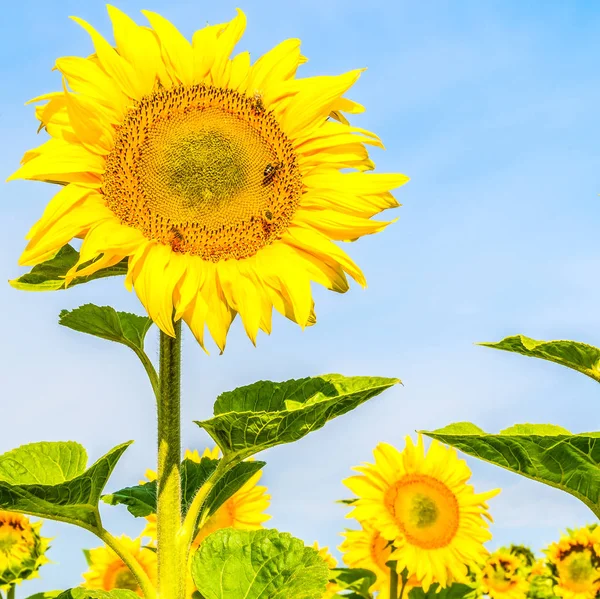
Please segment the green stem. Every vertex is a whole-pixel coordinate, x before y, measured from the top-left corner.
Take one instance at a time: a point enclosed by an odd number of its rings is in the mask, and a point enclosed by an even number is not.
[[[217,467],[208,479],[198,491],[189,507],[179,534],[179,547],[183,555],[188,555],[190,547],[194,539],[196,531],[204,522],[200,521],[201,511],[207,496],[219,480],[225,474],[232,464],[225,457],[219,460]]]
[[[407,579],[406,581],[404,575],[402,578],[402,581],[400,593],[398,596],[398,599],[403,599],[404,592],[407,585]]]
[[[137,560],[120,541],[103,528],[102,529],[93,531],[102,541],[114,551],[129,568],[136,579],[144,595],[145,599],[156,599],[156,590],[148,575]],[[14,599],[14,588],[12,598],[9,591],[7,595],[7,599]]]
[[[157,478],[158,490],[157,513],[157,540],[158,586],[160,599],[183,599],[185,594],[186,568],[185,554],[181,554],[178,537],[182,523],[181,502],[181,480],[180,475],[181,449],[180,401],[181,337],[181,321],[175,323],[175,338],[160,332],[160,366],[159,377],[160,397],[158,403],[158,463]]]
[[[152,362],[148,356],[143,349],[137,349],[133,349],[140,360],[147,374],[149,379],[155,396],[158,402],[160,396],[160,392],[159,379],[155,368]]]
[[[16,584],[15,586],[14,584],[10,586],[7,592],[7,599],[15,599],[15,592]]]
[[[398,574],[396,570],[395,563],[394,566],[390,568],[390,580],[389,595],[389,599],[398,599]]]

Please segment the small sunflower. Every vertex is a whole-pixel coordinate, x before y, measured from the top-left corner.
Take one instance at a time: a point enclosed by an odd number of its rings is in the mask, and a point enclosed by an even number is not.
[[[46,558],[45,553],[49,546],[50,539],[41,537],[40,530],[42,523],[38,522],[33,523],[24,515],[12,512],[0,511],[0,589],[6,589],[25,580],[37,577],[39,568],[50,560]]]
[[[115,41],[112,45],[84,20],[72,17],[91,37],[95,51],[91,56],[58,58],[55,69],[63,76],[62,90],[37,97],[36,117],[51,139],[23,156],[21,167],[9,178],[53,182],[63,186],[28,235],[29,242],[19,262],[30,267],[49,259],[73,238],[83,238],[79,263],[67,274],[66,282],[128,259],[127,289],[135,291],[151,318],[167,334],[174,336],[173,320],[184,319],[203,348],[205,326],[222,351],[233,319],[239,313],[248,337],[255,343],[259,329],[271,333],[272,307],[302,327],[315,322],[311,281],[341,293],[348,290],[347,274],[364,287],[366,281],[360,269],[334,241],[351,241],[382,230],[390,223],[371,220],[374,215],[399,205],[390,192],[409,180],[402,174],[366,174],[374,167],[366,147],[383,145],[375,134],[350,125],[342,113],[361,113],[365,108],[343,96],[358,79],[361,69],[336,76],[296,78],[296,70],[304,61],[298,39],[285,40],[252,64],[247,51],[230,56],[245,29],[246,19],[242,11],[230,22],[196,30],[190,43],[170,22],[154,12],[142,11],[152,27],[140,26],[116,8],[109,6]]]
[[[125,589],[133,591],[142,596],[144,596],[135,578],[126,565],[114,551],[105,545],[88,551],[89,570],[83,574],[84,582],[82,586],[89,589],[109,591],[115,589]],[[156,554],[153,550],[142,547],[140,538],[134,540],[122,534],[120,541],[136,559],[154,584],[157,584],[157,561]]]
[[[258,484],[262,475],[260,471],[255,474],[208,519],[197,533],[193,544],[196,548],[206,536],[217,530],[224,528],[232,528],[252,530],[262,528],[263,523],[271,518],[265,512],[270,503],[270,497],[267,493],[267,488]],[[216,460],[219,456],[219,448],[211,450],[206,448],[201,457],[197,450],[191,451],[186,449],[185,458],[198,463],[202,457],[208,457]],[[156,515],[147,516],[147,525],[142,534],[149,536],[154,542],[156,539]],[[156,480],[156,473],[151,470],[147,470],[146,475],[149,480]]]
[[[389,568],[386,564],[390,557],[392,549],[388,541],[384,539],[378,531],[364,522],[361,530],[347,530],[341,535],[346,538],[339,547],[344,563],[350,568],[362,568],[372,571],[376,576],[376,583],[371,587],[371,592],[384,591],[389,588],[390,574]]]
[[[489,556],[482,568],[481,575],[481,590],[492,599],[526,599],[529,590],[528,575],[528,570],[519,554],[513,553],[505,549],[501,549]]]
[[[554,543],[546,550],[550,566],[556,579],[555,594],[566,599],[595,599],[600,593],[600,527],[591,526],[572,531],[567,535],[563,535],[558,543]]]
[[[331,555],[327,547],[319,547],[318,541],[313,544],[313,548],[317,551],[319,556],[322,558],[330,569],[336,568],[337,564],[337,560]],[[337,595],[342,589],[336,582],[331,582],[331,581],[327,583],[326,591],[322,598],[323,599],[331,599]]]
[[[481,562],[488,555],[483,543],[491,538],[485,518],[491,520],[486,501],[497,494],[499,489],[475,495],[472,485],[466,484],[471,474],[465,461],[458,458],[455,451],[433,441],[426,455],[420,434],[416,447],[408,436],[405,450],[400,452],[390,445],[381,442],[374,451],[375,463],[354,468],[362,475],[349,477],[344,482],[359,498],[352,503],[353,509],[349,516],[363,522],[369,522],[378,529],[384,539],[394,542],[394,550],[389,559],[397,561],[398,573],[407,568],[409,578],[415,576],[426,592],[435,581],[445,588],[451,583],[465,581],[468,571],[466,564]]]

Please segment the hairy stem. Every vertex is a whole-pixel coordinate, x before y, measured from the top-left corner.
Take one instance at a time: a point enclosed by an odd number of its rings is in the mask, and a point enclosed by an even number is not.
[[[185,554],[181,552],[177,541],[182,523],[180,466],[181,460],[180,393],[181,349],[181,321],[175,323],[175,339],[162,332],[160,334],[160,362],[159,379],[160,397],[158,403],[158,463],[157,478],[158,490],[157,513],[157,538],[158,584],[160,599],[183,599],[185,594],[186,566]]]
[[[396,570],[395,563],[394,566],[390,568],[390,580],[389,595],[389,599],[399,599],[398,594],[398,574]]]
[[[137,560],[120,541],[103,528],[93,531],[101,540],[115,552],[128,567],[136,579],[146,599],[156,599],[156,589],[145,571]],[[14,590],[12,598],[9,591],[7,595],[7,599],[14,599]]]

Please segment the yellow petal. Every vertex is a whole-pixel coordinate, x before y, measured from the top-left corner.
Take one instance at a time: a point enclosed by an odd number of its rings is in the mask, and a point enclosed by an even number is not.
[[[317,231],[298,226],[292,224],[282,238],[286,242],[299,248],[304,251],[322,259],[339,263],[346,273],[350,275],[359,285],[366,288],[366,281],[362,272],[358,266],[353,262],[347,254],[325,236]]]
[[[92,26],[82,19],[73,16],[70,18],[77,23],[88,32],[91,38],[101,65],[111,78],[115,80],[121,90],[131,98],[138,98],[139,80],[135,71],[131,65],[122,57],[118,54],[115,50]]]
[[[241,38],[245,30],[246,24],[246,16],[238,7],[237,14],[222,30],[217,36],[215,50],[215,59],[211,69],[211,77],[214,84],[218,86],[222,85],[225,67],[229,60],[234,47]]]
[[[331,110],[334,103],[356,82],[363,69],[351,71],[340,76],[319,76],[296,81],[298,92],[293,98],[281,118],[281,124],[288,136],[293,137],[302,131],[311,129],[325,121]]]
[[[113,6],[107,5],[108,12],[113,25],[114,36],[119,53],[132,65],[136,72],[139,83],[138,93],[140,97],[153,91],[157,78],[163,83],[170,80],[161,56],[159,43],[151,31],[138,25],[127,15]]]
[[[399,187],[410,181],[406,175],[398,174],[376,174],[354,173],[342,173],[336,172],[329,174],[322,174],[308,175],[302,179],[306,186],[314,189],[319,188],[347,192],[358,195],[367,194],[375,194],[385,192]]]
[[[172,23],[160,15],[151,11],[141,10],[146,17],[159,37],[163,53],[171,73],[175,75],[180,82],[185,85],[192,85],[194,82],[194,61],[191,44],[179,31]]]

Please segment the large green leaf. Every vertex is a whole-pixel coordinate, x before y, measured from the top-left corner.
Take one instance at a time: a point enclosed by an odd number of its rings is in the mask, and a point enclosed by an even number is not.
[[[131,442],[117,446],[86,470],[87,454],[83,447],[73,442],[42,442],[25,445],[0,456],[0,509],[68,522],[94,530],[100,528],[100,518],[98,507],[100,496],[118,460]]]
[[[79,332],[90,334],[105,339],[123,344],[129,347],[137,353],[143,350],[145,336],[153,322],[150,318],[124,312],[118,312],[110,306],[97,306],[93,304],[87,304],[70,311],[66,310],[60,311],[59,324]]]
[[[600,432],[574,434],[561,427],[553,425],[518,424],[502,431],[498,434],[488,434],[472,423],[461,422],[433,431],[422,431],[426,435],[452,446],[468,454],[540,482],[553,486],[573,495],[585,503],[600,518]]]
[[[600,382],[600,349],[580,342],[563,340],[551,341],[539,341],[520,335],[508,337],[496,343],[480,343],[480,345],[506,351],[518,353],[526,356],[538,358],[554,362],[578,371]]]
[[[14,288],[29,291],[49,291],[65,289],[65,274],[79,262],[79,253],[71,245],[65,245],[53,258],[33,267],[31,271],[9,282]],[[102,269],[90,275],[73,279],[69,286],[85,283],[97,279],[114,276],[126,275],[128,267],[127,258],[113,266]],[[81,265],[80,270],[86,267],[92,262],[88,262]]]
[[[241,459],[276,445],[295,441],[312,431],[321,428],[326,422],[355,408],[364,402],[400,382],[399,379],[375,377],[345,377],[336,373],[315,377],[276,383],[269,381],[262,381],[221,394],[214,405],[214,418],[196,423],[208,432],[226,455]]]
[[[204,517],[209,517],[230,497],[240,489],[257,472],[264,467],[265,462],[257,461],[240,462],[232,467],[224,476],[219,479],[206,498],[203,508]],[[156,513],[157,493],[156,480],[148,483],[123,489],[102,497],[103,501],[112,505],[125,504],[132,515],[139,517],[145,517]],[[213,473],[216,469],[219,460],[203,457],[199,463],[191,460],[183,460],[181,473],[182,483],[182,509],[184,516],[197,492]]]
[[[139,596],[134,591],[123,589],[114,589],[110,591],[100,590],[94,590],[78,587],[76,587],[65,591],[58,595],[56,599],[139,599]]]
[[[329,572],[328,567],[315,550],[304,546],[303,542],[286,533],[265,529],[253,531],[232,529],[221,529],[208,536],[194,555],[192,565],[192,575],[197,589],[205,599],[321,599],[325,591]]]
[[[347,591],[353,591],[357,597],[365,599],[371,599],[370,587],[376,582],[376,575],[370,570],[359,568],[332,568],[330,571],[330,580],[337,583],[340,589]]]
[[[438,588],[439,584],[435,583],[429,589],[427,593],[420,587],[413,587],[408,594],[409,599],[460,599],[471,596],[473,597],[477,596],[476,590],[472,587],[468,585],[460,583],[454,583],[447,587],[440,589]]]

